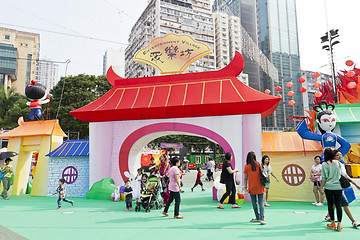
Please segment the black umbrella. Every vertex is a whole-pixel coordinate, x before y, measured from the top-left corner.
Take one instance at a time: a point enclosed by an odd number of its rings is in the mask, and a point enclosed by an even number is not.
[[[18,153],[10,151],[6,152],[4,152],[0,153],[0,160],[5,160],[5,159],[13,157],[18,155]]]

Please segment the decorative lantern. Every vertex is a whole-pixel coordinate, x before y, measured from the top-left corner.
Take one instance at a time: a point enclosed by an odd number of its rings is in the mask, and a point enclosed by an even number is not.
[[[344,63],[348,66],[351,66],[355,63],[351,60],[348,60]]]
[[[291,97],[295,94],[294,93],[293,91],[289,91],[288,94],[289,97]]]
[[[347,77],[351,78],[355,76],[355,72],[353,71],[348,71],[346,74]]]
[[[275,97],[281,98],[283,97],[279,94]]]
[[[265,92],[265,94],[269,95],[271,92],[269,89],[266,89]]]
[[[318,91],[316,93],[315,91],[315,96],[316,98],[320,98],[322,95],[322,93]]]
[[[293,87],[293,83],[291,82],[287,82],[286,86],[289,88]]]
[[[287,103],[291,106],[294,106],[295,105],[295,101],[293,100],[291,100]]]
[[[315,88],[319,88],[321,85],[321,83],[319,82],[315,82],[314,85]]]
[[[315,72],[314,74],[313,72],[313,77],[316,78],[317,78],[321,75],[320,74],[319,72]]]
[[[276,86],[275,89],[275,91],[279,92],[279,90],[280,92],[282,88],[280,86]]]
[[[301,78],[303,77],[299,78],[298,80],[300,83],[304,83],[306,81],[305,78]]]
[[[307,91],[306,87],[302,87],[299,89],[301,90],[299,91],[303,93]]]
[[[352,89],[356,88],[357,84],[355,82],[352,82],[348,83],[347,87],[350,89]]]

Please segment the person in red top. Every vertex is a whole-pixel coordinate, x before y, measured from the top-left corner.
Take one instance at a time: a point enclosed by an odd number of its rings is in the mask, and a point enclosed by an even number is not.
[[[200,185],[202,189],[202,191],[205,191],[204,187],[203,189],[203,184],[201,180],[201,177],[205,175],[203,174],[201,174],[201,169],[199,166],[197,169],[198,173],[197,171],[197,176],[196,181],[194,185],[191,189],[192,193],[193,191],[193,189],[198,185]]]
[[[263,225],[267,223],[264,220],[264,199],[265,185],[261,183],[260,178],[260,170],[262,167],[256,160],[256,154],[252,151],[248,153],[244,170],[244,176],[246,192],[250,193],[251,198],[254,211],[256,218],[251,220],[251,222],[259,222]]]

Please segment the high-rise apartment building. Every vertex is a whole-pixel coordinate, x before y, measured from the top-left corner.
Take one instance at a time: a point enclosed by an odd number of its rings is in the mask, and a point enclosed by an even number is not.
[[[230,15],[224,12],[214,12],[213,14],[215,26],[215,41],[216,45],[215,49],[216,55],[216,67],[219,69],[225,67],[232,59],[235,54],[235,51],[242,53],[243,57],[249,59],[260,67],[260,69],[268,74],[272,81],[278,81],[278,71],[265,55],[264,55],[260,49],[243,27],[240,23],[240,18],[231,14]],[[247,75],[244,70],[241,75],[246,75],[249,79],[248,73]],[[245,66],[247,64],[245,61]],[[249,82],[248,78],[247,81]]]
[[[297,81],[300,77],[300,60],[298,42],[297,20],[295,0],[257,0],[257,9],[259,36],[259,43],[262,51],[273,63],[278,70],[279,82],[272,82],[264,73],[262,80],[264,87],[273,90],[276,85],[282,86],[282,92],[280,93],[284,98],[276,110],[275,127],[293,127],[295,123],[291,123],[290,117],[296,115],[304,115],[302,94],[299,90],[302,84]],[[293,83],[292,90],[296,93],[293,97],[296,103],[292,108],[288,103],[292,99],[287,94],[289,90],[286,86],[287,81]]]
[[[32,79],[36,80],[37,72],[37,61],[39,57],[40,45],[40,35],[38,34],[14,30],[15,29],[1,28],[0,29],[0,80],[8,87],[14,87],[18,93],[24,94],[25,87]],[[14,74],[14,58],[16,61],[16,69]]]
[[[213,4],[212,9],[214,13],[219,12],[225,13],[230,16],[234,16],[240,18],[240,28],[245,31],[247,36],[251,39],[251,44],[255,47],[255,51],[257,50],[258,42],[258,37],[256,11],[256,0],[215,0]],[[249,78],[249,86],[259,91],[263,91],[260,80],[259,62],[254,60],[254,58],[247,55],[243,54],[245,64],[244,68],[243,73],[248,74]],[[250,48],[248,52],[253,51]],[[230,56],[231,59],[234,56]]]
[[[136,52],[147,45],[153,38],[162,36],[170,32],[181,34],[189,34],[196,40],[207,44],[214,53],[214,28],[212,14],[210,6],[210,0],[150,0],[148,5],[133,27],[128,40],[129,45],[126,49],[125,56],[125,78],[149,76],[159,75],[158,71],[154,68],[145,64],[133,62],[133,58]],[[185,71],[190,72],[195,72],[210,71],[215,69],[215,58],[213,53],[196,61]]]
[[[46,59],[42,59],[39,61],[38,70],[38,82],[44,85],[49,92],[60,80],[58,73],[59,65],[50,60],[45,58]]]
[[[119,76],[124,77],[125,75],[125,54],[123,49],[118,50],[108,49],[105,53],[103,57],[103,75],[106,75],[108,69],[109,69],[112,65],[114,70]]]

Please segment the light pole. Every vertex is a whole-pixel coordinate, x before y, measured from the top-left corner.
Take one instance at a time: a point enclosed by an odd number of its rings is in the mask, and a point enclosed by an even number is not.
[[[332,80],[334,95],[334,100],[336,104],[337,102],[337,97],[336,82],[335,69],[333,57],[333,46],[339,43],[341,43],[337,40],[333,40],[339,36],[338,31],[340,30],[336,29],[332,29],[332,30],[326,32],[324,36],[321,37],[321,43],[323,43],[322,49],[323,49],[330,52],[330,60],[331,68]]]

